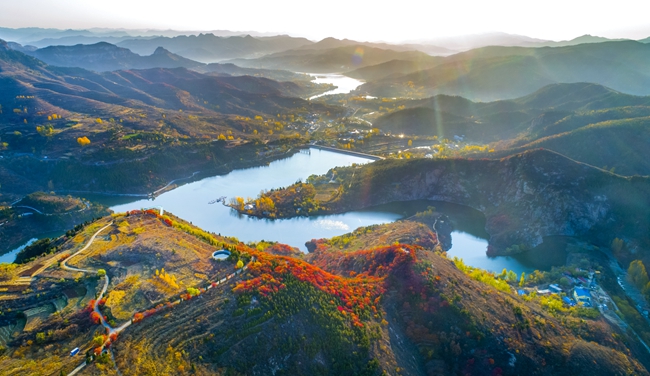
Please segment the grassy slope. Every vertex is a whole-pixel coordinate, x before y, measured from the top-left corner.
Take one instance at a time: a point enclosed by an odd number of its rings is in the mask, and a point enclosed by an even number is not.
[[[650,117],[641,117],[628,119],[606,121],[592,124],[572,130],[544,137],[518,147],[498,151],[495,156],[513,154],[537,148],[542,148],[555,151],[573,159],[603,168],[610,169],[624,175],[650,175],[650,162],[646,157],[647,146],[650,141]],[[558,131],[564,126],[568,126],[569,121],[561,121],[552,125],[553,131]]]

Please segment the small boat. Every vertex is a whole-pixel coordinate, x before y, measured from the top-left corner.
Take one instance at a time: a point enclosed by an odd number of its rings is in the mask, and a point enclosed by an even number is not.
[[[225,204],[226,196],[222,196],[218,198],[210,201],[208,204],[214,204],[218,202],[221,202]]]

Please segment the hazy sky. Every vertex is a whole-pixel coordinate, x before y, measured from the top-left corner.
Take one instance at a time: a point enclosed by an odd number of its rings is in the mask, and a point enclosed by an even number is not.
[[[253,30],[263,32],[283,32],[317,39],[328,36],[361,40],[375,40],[396,41],[431,38],[496,31],[554,40],[569,39],[585,34],[609,37],[643,38],[650,35],[650,23],[647,16],[650,9],[650,2],[646,0],[589,1],[579,0],[413,0],[385,1],[331,0],[327,1],[291,0],[102,0],[0,0],[0,27],[20,27],[89,28],[93,27],[173,29],[180,30]]]

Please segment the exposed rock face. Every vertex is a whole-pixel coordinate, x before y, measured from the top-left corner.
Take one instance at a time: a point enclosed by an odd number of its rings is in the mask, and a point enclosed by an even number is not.
[[[352,180],[352,185],[369,185],[372,189],[349,189],[338,202],[336,208],[362,207],[390,202],[423,199],[446,201],[470,206],[484,213],[487,220],[486,229],[491,236],[490,245],[493,252],[503,254],[505,248],[516,244],[531,248],[541,243],[543,237],[551,235],[579,236],[589,234],[606,244],[616,237],[626,237],[628,241],[644,238],[649,221],[643,209],[648,207],[650,192],[648,178],[625,178],[566,158],[553,152],[538,150],[499,160],[437,160],[381,161],[364,168]],[[636,222],[630,222],[631,217],[637,218]]]

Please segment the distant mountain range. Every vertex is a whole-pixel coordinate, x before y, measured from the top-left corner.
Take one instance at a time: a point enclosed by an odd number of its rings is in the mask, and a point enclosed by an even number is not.
[[[172,53],[161,47],[157,49],[149,56],[141,56],[132,52],[128,49],[120,47],[104,42],[91,45],[61,46],[52,46],[32,51],[23,51],[51,65],[65,67],[73,66],[96,71],[111,71],[127,69],[172,68],[182,67],[192,69],[205,65]]]
[[[232,75],[239,76],[246,75],[264,77],[281,81],[303,80],[308,81],[312,78],[305,75],[297,74],[287,71],[276,70],[243,68],[230,64],[220,64],[216,63],[206,64],[194,61],[172,53],[161,47],[157,48],[150,56],[141,56],[123,48],[104,42],[97,43],[92,45],[54,46],[38,49],[11,42],[6,45],[12,49],[37,58],[50,65],[64,67],[76,67],[99,72],[134,69],[167,68],[187,68],[203,73],[207,73],[215,75]]]
[[[533,38],[521,35],[512,34],[497,32],[492,33],[474,34],[428,39],[412,40],[404,43],[413,43],[435,45],[442,46],[457,51],[461,51],[488,46],[528,46],[532,44],[545,43],[550,42],[547,40]]]
[[[587,35],[583,35],[570,40],[556,41],[533,38],[521,35],[502,33],[486,33],[482,34],[464,35],[452,37],[410,41],[405,43],[411,43],[441,46],[450,50],[461,51],[490,46],[507,46],[530,47],[542,47],[546,46],[553,47],[567,46],[588,43],[598,43],[602,42],[628,40],[626,39],[611,39],[602,37]]]
[[[151,39],[130,39],[119,42],[118,46],[127,48],[136,53],[144,55],[150,54],[159,47],[165,48],[172,52],[194,60],[207,63],[216,62],[227,59],[253,57],[301,47],[314,43],[304,38],[295,38],[287,36],[262,37],[256,38],[249,35],[243,36],[219,37],[212,34],[201,34],[197,36],[160,37]]]
[[[634,41],[589,43],[572,46],[532,48],[528,47],[483,47],[454,55],[432,62],[433,66],[402,75],[405,64],[401,63],[393,66],[372,68],[351,72],[350,76],[373,80],[358,88],[359,92],[381,97],[412,96],[429,96],[438,94],[459,95],[473,100],[486,101],[514,98],[529,94],[547,85],[555,83],[591,82],[607,86],[615,90],[637,95],[650,95],[650,45]]]
[[[93,28],[80,30],[31,27],[25,28],[10,28],[0,27],[0,39],[6,40],[28,45],[34,45],[40,47],[44,47],[50,45],[68,45],[65,39],[70,38],[70,40],[81,37],[92,38],[99,38],[90,43],[96,43],[102,41],[111,42],[110,38],[140,38],[165,37],[171,37],[191,35],[198,35],[202,33],[224,37],[231,36],[243,36],[247,35],[256,36],[274,36],[278,33],[270,33],[251,31],[232,31],[228,30],[198,31],[187,30],[181,31],[168,29],[164,30],[146,29],[125,29]],[[45,40],[51,40],[53,43],[45,45]],[[81,42],[70,42],[69,45],[79,44]]]
[[[72,112],[87,114],[91,116],[108,116],[125,108],[156,112],[160,109],[197,111],[208,114],[224,113],[250,116],[260,113],[276,114],[290,108],[310,108],[309,102],[296,97],[310,96],[316,89],[314,84],[308,83],[278,82],[260,77],[245,76],[237,77],[215,77],[182,68],[166,69],[162,68],[96,73],[80,68],[67,68],[50,66],[35,58],[9,48],[6,42],[0,40],[0,81],[3,89],[0,93],[0,103],[13,103],[17,96],[34,97],[30,101],[42,111],[63,113]],[[155,61],[169,61],[175,57],[162,49],[158,53],[148,57],[139,57]],[[124,53],[124,59],[132,58],[130,51],[106,44],[99,44],[94,47]]]

